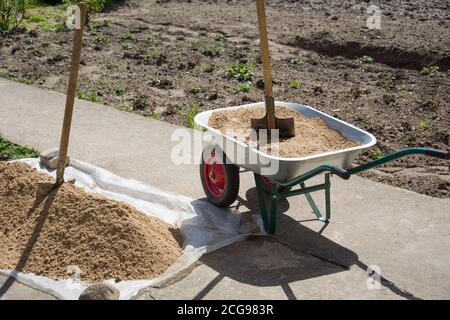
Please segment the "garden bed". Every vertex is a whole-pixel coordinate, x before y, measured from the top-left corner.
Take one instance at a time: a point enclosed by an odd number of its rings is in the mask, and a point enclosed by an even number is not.
[[[268,2],[267,12],[274,79],[274,93],[277,100],[295,102],[311,106],[374,134],[378,141],[376,146],[361,154],[355,162],[364,163],[405,147],[420,146],[449,150],[450,96],[450,80],[448,70],[450,51],[450,34],[446,18],[448,9],[442,1],[391,1],[380,4],[382,15],[381,30],[368,30],[366,24],[368,3],[349,1],[307,2],[274,0]],[[121,110],[179,125],[192,126],[195,112],[262,101],[263,88],[255,5],[254,1],[208,3],[194,0],[188,3],[162,1],[156,4],[140,4],[139,8],[121,7],[94,17],[85,33],[79,79],[78,98],[108,104]],[[72,38],[71,32],[44,29],[37,23],[30,23],[30,31],[7,33],[0,36],[0,76],[10,79],[66,93]],[[372,179],[436,197],[450,197],[450,170],[448,164],[441,160],[415,156],[399,160],[363,175]],[[65,17],[61,16],[59,23],[63,26]]]

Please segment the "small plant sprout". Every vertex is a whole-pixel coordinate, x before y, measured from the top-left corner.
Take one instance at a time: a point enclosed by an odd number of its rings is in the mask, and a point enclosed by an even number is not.
[[[428,75],[432,76],[436,75],[439,71],[439,66],[433,65],[428,67],[424,67],[420,70],[420,74],[423,75]]]
[[[147,36],[141,40],[150,47],[152,47],[156,45],[157,44],[157,40],[155,36],[153,35],[149,35]]]
[[[112,40],[107,36],[102,34],[95,36],[94,42],[100,47],[107,45]]]
[[[149,117],[155,120],[161,120],[161,113],[159,112],[153,112],[149,114],[148,117]]]
[[[424,130],[429,128],[428,124],[424,121],[420,121],[419,126],[418,125],[419,129],[420,129]]]
[[[246,93],[250,91],[251,87],[252,86],[248,83],[242,83],[241,85],[240,83],[239,89],[241,92],[245,92]]]
[[[116,84],[113,86],[113,90],[116,95],[123,95],[127,89],[127,87],[125,85],[121,84]]]
[[[133,34],[131,32],[127,31],[128,32],[122,32],[119,36],[122,41],[131,40],[133,39]]]
[[[195,128],[195,124],[194,119],[196,115],[200,112],[200,108],[198,104],[196,103],[190,103],[187,109],[181,113],[185,118],[186,126],[189,128]]]
[[[298,89],[299,88],[301,84],[299,80],[293,80],[289,83],[289,87],[294,89]]]
[[[27,38],[24,40],[25,44],[25,49],[30,50],[32,50],[34,48],[33,39],[31,38]]]
[[[214,41],[213,39],[207,38],[209,39],[202,39],[198,41],[194,44],[194,50],[198,51],[204,55],[210,57],[214,57],[219,56],[225,53],[225,45],[223,41]]]
[[[381,158],[385,156],[384,155],[382,152],[373,152],[370,156],[371,159],[376,160]]]
[[[82,90],[78,92],[78,98],[84,100],[85,100],[96,103],[102,103],[103,101],[101,97],[100,97],[95,93],[88,93]]]
[[[374,63],[374,59],[372,57],[364,55],[360,60],[362,64],[370,64]]]
[[[129,43],[123,43],[122,46],[123,49],[126,50],[131,50],[133,49],[133,45]]]
[[[190,89],[190,92],[193,94],[197,94],[201,92],[201,87],[198,85],[194,84]]]
[[[133,110],[143,110],[150,106],[150,104],[146,99],[144,96],[139,96],[135,98],[133,102]]]
[[[304,61],[299,58],[293,58],[295,59],[291,59],[290,62],[291,64],[296,65],[303,65],[304,63]]]
[[[253,77],[253,66],[254,65],[246,63],[248,64],[238,64],[232,65],[227,68],[226,73],[228,77],[233,78],[239,81],[251,81]]]

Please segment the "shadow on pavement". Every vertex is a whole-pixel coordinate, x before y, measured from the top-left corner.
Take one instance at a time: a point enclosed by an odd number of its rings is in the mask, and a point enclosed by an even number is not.
[[[361,262],[356,253],[321,235],[322,231],[327,227],[326,222],[319,232],[311,230],[290,217],[282,213],[289,209],[289,204],[287,200],[281,200],[278,204],[279,211],[277,232],[274,236],[260,237],[244,242],[236,243],[201,257],[202,262],[219,273],[207,286],[198,293],[194,299],[203,299],[225,276],[239,282],[260,287],[280,286],[288,299],[297,299],[288,283],[300,281],[346,271],[354,265],[366,272],[368,267],[365,263]],[[258,213],[255,188],[246,191],[246,200],[239,198],[238,207],[254,214]],[[398,287],[392,282],[379,275],[380,284],[401,297],[408,299],[419,299],[412,294]]]

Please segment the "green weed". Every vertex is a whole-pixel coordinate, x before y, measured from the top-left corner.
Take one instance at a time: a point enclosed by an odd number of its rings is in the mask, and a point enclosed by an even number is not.
[[[133,40],[133,38],[134,38],[132,33],[128,31],[126,32],[122,32],[119,36],[120,40],[124,41]]]
[[[151,35],[149,35],[142,39],[142,40],[144,43],[151,47],[155,46],[157,44],[157,40],[155,36]]]
[[[291,59],[290,63],[294,65],[303,65],[304,63],[304,61],[298,58],[293,58],[295,59]]]
[[[155,120],[161,120],[161,113],[159,112],[153,112],[149,114],[148,117],[149,117]]]
[[[418,124],[419,129],[420,129],[424,130],[429,128],[429,125],[424,121],[420,121],[419,126]]]
[[[364,55],[365,56],[361,57],[360,61],[362,62],[360,63],[366,64],[370,64],[374,63],[374,59],[372,57]]]
[[[371,159],[376,160],[381,158],[385,156],[384,155],[382,152],[373,152],[370,156]]]
[[[253,66],[254,65],[246,63],[248,64],[237,64],[229,66],[226,70],[226,75],[227,73],[228,77],[233,78],[239,81],[251,81],[253,77]]]
[[[143,110],[150,106],[150,104],[144,96],[139,96],[135,98],[133,102],[133,110]]]
[[[127,89],[127,86],[122,84],[116,84],[113,86],[113,90],[116,95],[123,95]]]
[[[24,158],[35,158],[39,156],[39,152],[36,149],[25,146],[18,145],[11,142],[7,140],[0,136],[0,161],[4,161],[13,160]]]
[[[190,92],[193,94],[197,94],[201,92],[201,88],[200,86],[195,84],[196,85],[194,85],[190,88]]]
[[[241,85],[240,83],[239,89],[241,92],[245,92],[246,93],[250,91],[251,87],[252,86],[248,83],[242,83]]]
[[[195,128],[195,123],[194,119],[196,115],[200,112],[200,108],[198,104],[196,103],[190,103],[187,110],[186,110],[181,113],[185,118],[185,122],[187,127],[190,128]]]
[[[78,98],[84,100],[96,103],[103,103],[103,99],[100,97],[95,93],[91,92],[91,93],[80,90],[78,93]]]
[[[424,67],[420,70],[420,74],[424,75],[428,75],[432,76],[436,75],[439,71],[439,66],[433,65],[428,67]]]
[[[110,43],[111,41],[110,37],[106,36],[108,35],[98,34],[94,39],[94,41],[97,45],[102,47]]]
[[[301,84],[299,80],[293,80],[289,83],[289,87],[294,89],[298,89],[299,88]]]
[[[131,50],[133,49],[133,45],[130,43],[123,43],[122,45],[122,49],[127,50]]]

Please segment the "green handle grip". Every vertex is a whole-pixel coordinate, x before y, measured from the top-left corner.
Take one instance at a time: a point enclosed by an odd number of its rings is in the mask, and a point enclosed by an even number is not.
[[[426,149],[426,154],[430,156],[446,160],[449,160],[449,153],[448,151],[433,149]]]

